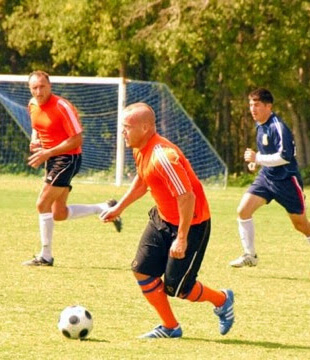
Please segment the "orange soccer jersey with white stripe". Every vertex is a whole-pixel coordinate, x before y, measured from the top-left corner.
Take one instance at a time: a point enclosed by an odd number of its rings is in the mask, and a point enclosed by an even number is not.
[[[194,216],[191,224],[198,224],[210,218],[210,213],[208,203],[204,193],[202,185],[193,170],[189,162],[180,149],[168,140],[156,133],[149,141],[145,147],[141,150],[135,149],[133,151],[139,177],[147,184],[156,203],[161,218],[170,223],[177,225],[179,224],[179,215],[177,201],[177,197],[192,190],[196,197]]]
[[[31,119],[32,126],[38,133],[42,147],[48,149],[56,146],[65,140],[82,132],[82,128],[77,111],[71,103],[60,97],[52,94],[47,102],[39,106],[33,97],[30,101],[28,107]],[[66,154],[77,154],[81,153],[81,147],[79,147],[66,152]]]

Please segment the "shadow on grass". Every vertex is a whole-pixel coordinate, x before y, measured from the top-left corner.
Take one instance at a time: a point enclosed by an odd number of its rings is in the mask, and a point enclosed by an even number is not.
[[[267,279],[285,280],[291,281],[295,281],[310,282],[310,278],[300,278],[294,277],[276,276],[267,276],[261,275],[259,276],[252,276],[254,277],[262,279],[262,278]]]
[[[90,342],[105,343],[110,343],[110,341],[102,339],[92,338],[85,338],[87,339],[83,339],[79,341],[86,342]]]
[[[132,272],[132,270],[128,267],[124,268],[120,267],[116,267],[92,266],[69,266],[57,265],[52,268],[57,269],[62,269],[79,270],[86,269],[99,270],[118,271]]]
[[[288,345],[274,342],[262,341],[239,340],[230,339],[216,340],[197,338],[183,337],[183,340],[200,341],[217,343],[231,345],[245,345],[263,347],[269,349],[284,349],[289,350],[287,349],[296,350],[310,350],[310,346],[292,345]]]

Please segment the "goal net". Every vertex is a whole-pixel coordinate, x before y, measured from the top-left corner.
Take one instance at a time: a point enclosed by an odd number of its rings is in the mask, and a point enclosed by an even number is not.
[[[91,181],[104,181],[115,182],[117,186],[133,178],[135,172],[135,168],[131,149],[125,149],[121,131],[121,113],[124,106],[137,102],[144,102],[152,106],[156,114],[156,123],[158,132],[179,146],[189,160],[200,179],[207,184],[217,185],[225,187],[227,179],[227,167],[215,150],[201,132],[165,84],[156,82],[131,81],[120,78],[109,78],[65,77],[51,76],[52,89],[54,93],[66,98],[75,105],[79,112],[84,129],[83,158],[81,172],[82,178]],[[31,95],[28,88],[28,77],[16,75],[0,75],[0,165],[9,168],[27,168],[27,161],[29,142],[31,132],[30,121],[27,109],[27,105]]]

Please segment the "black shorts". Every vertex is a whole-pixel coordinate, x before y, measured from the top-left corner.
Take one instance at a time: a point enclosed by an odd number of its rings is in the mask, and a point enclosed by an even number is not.
[[[73,155],[61,155],[49,158],[46,163],[46,173],[45,182],[54,186],[61,187],[69,187],[71,190],[71,186],[70,184],[72,179],[79,171],[81,164],[82,159],[81,154],[75,154]]]
[[[150,210],[149,215],[150,219],[141,238],[135,258],[132,263],[132,271],[155,277],[161,277],[164,273],[164,278],[165,292],[170,296],[176,296],[189,293],[194,285],[209,241],[211,226],[211,221],[210,219],[199,224],[191,226],[188,235],[188,244],[184,259],[176,259],[169,256],[169,250],[173,241],[176,239],[178,227],[163,220],[159,217],[156,206]]]

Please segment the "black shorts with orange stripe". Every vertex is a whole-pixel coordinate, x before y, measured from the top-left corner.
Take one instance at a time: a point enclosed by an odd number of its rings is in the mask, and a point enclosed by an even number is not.
[[[139,273],[155,277],[160,277],[164,275],[165,292],[170,296],[178,296],[190,292],[195,283],[209,240],[211,227],[211,221],[210,219],[199,224],[191,226],[188,235],[188,244],[184,259],[177,259],[169,256],[169,250],[173,241],[176,239],[178,227],[162,220],[158,214],[157,208],[155,207],[149,211],[149,221],[140,240],[136,255],[131,266],[133,271]]]

